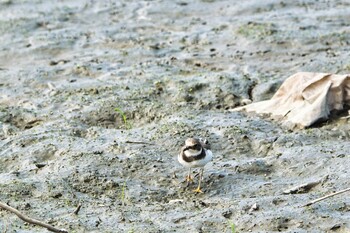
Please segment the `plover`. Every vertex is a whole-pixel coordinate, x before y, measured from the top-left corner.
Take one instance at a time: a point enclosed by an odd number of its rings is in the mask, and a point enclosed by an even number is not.
[[[189,168],[189,172],[187,176],[186,177],[187,185],[193,180],[191,176],[191,168],[195,168],[200,167],[199,180],[198,187],[193,191],[198,193],[202,192],[200,188],[204,169],[204,167],[208,162],[212,160],[213,156],[211,151],[209,150],[210,146],[207,140],[203,140],[195,138],[188,138],[185,142],[185,146],[182,147],[179,155],[178,156],[178,162],[184,166]]]

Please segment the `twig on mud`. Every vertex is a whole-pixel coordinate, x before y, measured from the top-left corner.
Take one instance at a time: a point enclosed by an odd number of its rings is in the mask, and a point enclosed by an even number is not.
[[[47,228],[50,231],[58,233],[67,233],[69,232],[63,229],[58,229],[48,224],[42,222],[38,220],[30,218],[24,215],[16,209],[7,205],[7,204],[0,202],[0,208],[2,208],[9,211],[10,212],[16,214],[19,218],[28,223],[36,225]]]
[[[136,144],[141,144],[154,145],[153,143],[138,141],[131,141],[127,140],[126,142],[125,140],[125,143]]]
[[[336,195],[341,194],[345,192],[350,191],[350,188],[348,188],[343,190],[330,194],[325,196],[314,200],[302,206],[303,207],[309,206],[325,199],[332,197]]]
[[[283,194],[290,194],[301,193],[305,193],[312,189],[312,188],[316,186],[320,183],[321,183],[322,180],[318,180],[320,181],[316,181],[303,184],[296,186],[287,190],[283,191]]]
[[[76,215],[78,214],[80,210],[82,205],[81,204],[80,202],[76,209],[73,213]]]
[[[120,98],[120,100],[132,101],[139,100],[149,100],[149,97],[147,96],[140,96],[142,97],[132,98]]]

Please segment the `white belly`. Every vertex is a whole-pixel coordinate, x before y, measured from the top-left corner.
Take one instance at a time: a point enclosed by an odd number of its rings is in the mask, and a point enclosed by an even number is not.
[[[213,156],[211,151],[205,149],[206,156],[202,159],[200,160],[196,160],[191,162],[187,162],[182,159],[181,153],[178,155],[178,159],[179,163],[186,167],[193,168],[199,167],[203,167],[209,162],[212,160]]]

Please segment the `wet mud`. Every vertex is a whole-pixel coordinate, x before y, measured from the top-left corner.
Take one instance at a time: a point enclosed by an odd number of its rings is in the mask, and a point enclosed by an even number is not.
[[[292,131],[267,118],[228,111],[234,107],[270,98],[285,78],[299,71],[350,73],[349,45],[350,5],[345,1],[262,1],[254,0],[237,2],[209,0],[182,1],[30,1],[0,0],[0,200],[31,216],[72,232],[235,232],[270,232],[350,232],[350,196],[346,193],[307,207],[301,206],[314,199],[349,187],[350,144],[349,119],[343,116],[334,116],[328,121],[307,129]],[[198,181],[187,187],[184,181],[187,171],[177,161],[177,153],[187,137],[208,138],[215,158],[205,167],[202,194],[192,192]],[[0,232],[44,232],[44,229],[26,224],[14,215],[0,209]],[[77,215],[73,213],[80,204],[81,208]],[[309,183],[305,188],[294,188]]]

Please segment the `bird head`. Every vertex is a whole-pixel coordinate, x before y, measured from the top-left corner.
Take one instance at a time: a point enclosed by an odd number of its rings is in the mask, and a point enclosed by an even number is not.
[[[195,138],[187,138],[185,142],[185,146],[184,151],[189,150],[194,151],[192,152],[200,151],[202,148],[202,146],[199,140]]]

